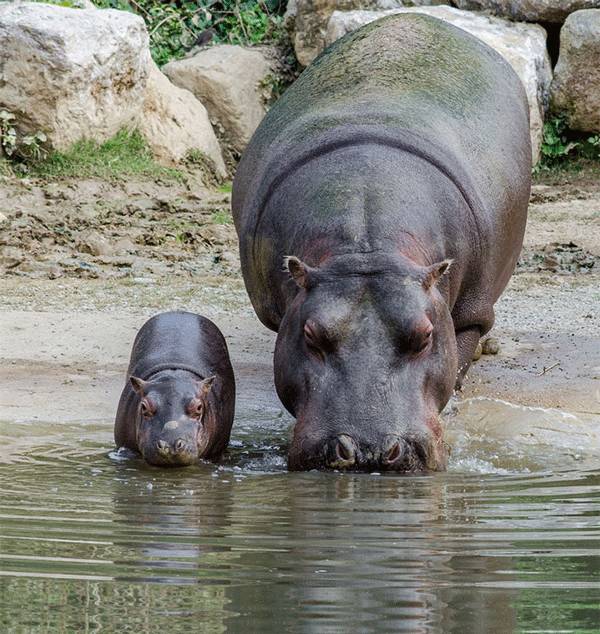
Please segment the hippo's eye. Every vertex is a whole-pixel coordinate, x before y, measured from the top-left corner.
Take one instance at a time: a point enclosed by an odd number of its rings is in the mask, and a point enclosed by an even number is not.
[[[317,345],[317,336],[315,324],[310,319],[305,323],[303,331],[305,339],[309,345]]]
[[[153,409],[150,403],[150,402],[145,399],[144,398],[141,402],[141,412],[143,417],[146,418],[151,418],[153,415]]]
[[[303,328],[304,338],[308,348],[313,353],[323,360],[324,358],[323,343],[322,338],[316,325],[312,320],[307,320]]]

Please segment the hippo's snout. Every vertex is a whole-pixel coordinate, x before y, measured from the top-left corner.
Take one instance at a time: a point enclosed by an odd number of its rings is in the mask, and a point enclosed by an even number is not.
[[[440,469],[445,467],[446,458],[445,451],[440,451],[430,439],[403,438],[390,436],[377,443],[360,442],[348,434],[343,433],[307,448],[305,443],[299,451],[298,446],[291,446],[289,465],[291,470],[318,469],[352,470],[357,471],[390,471],[402,473],[417,473]]]

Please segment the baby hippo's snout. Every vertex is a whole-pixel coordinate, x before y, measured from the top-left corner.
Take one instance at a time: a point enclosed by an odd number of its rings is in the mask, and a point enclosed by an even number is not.
[[[149,463],[160,466],[185,466],[194,463],[199,457],[199,446],[198,435],[200,431],[199,426],[193,423],[182,424],[177,421],[168,421],[157,435],[152,435],[148,440],[147,446],[143,447],[142,452],[144,457]]]
[[[360,442],[348,434],[342,433],[310,448],[302,443],[302,452],[296,452],[292,445],[290,455],[290,469],[324,468],[339,470],[370,471],[391,471],[403,473],[417,473],[439,468],[440,462],[445,463],[445,456],[441,456],[432,442],[426,436],[422,439],[389,436],[376,443]]]

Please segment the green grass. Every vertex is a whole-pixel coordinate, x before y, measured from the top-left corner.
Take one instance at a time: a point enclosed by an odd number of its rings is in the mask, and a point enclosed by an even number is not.
[[[78,8],[76,0],[32,0],[35,2],[55,5],[63,7],[72,8]]]
[[[232,191],[232,183],[233,182],[229,181],[219,187],[219,192],[224,193],[231,193]]]
[[[211,217],[211,221],[216,224],[227,225],[232,224],[233,221],[231,215],[227,212],[223,210],[218,210],[213,213]]]
[[[109,140],[101,144],[90,140],[83,140],[78,142],[65,152],[53,152],[44,160],[31,164],[29,171],[31,175],[51,179],[63,177],[95,177],[107,179],[139,175],[176,180],[183,180],[183,174],[178,170],[158,165],[153,158],[150,150],[139,132],[123,130]]]

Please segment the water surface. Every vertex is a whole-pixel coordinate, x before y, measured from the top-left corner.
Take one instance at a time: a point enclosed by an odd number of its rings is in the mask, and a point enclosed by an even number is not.
[[[184,469],[160,470],[113,450],[111,421],[86,421],[64,424],[0,423],[0,535],[2,558],[0,565],[0,631],[7,632],[403,632],[600,632],[600,422],[549,410],[520,408],[497,401],[475,399],[455,404],[448,415],[448,437],[453,447],[449,472],[430,476],[358,475],[335,473],[287,474],[285,456],[290,420],[275,404],[247,409],[238,416],[230,455],[222,465],[202,464]]]

